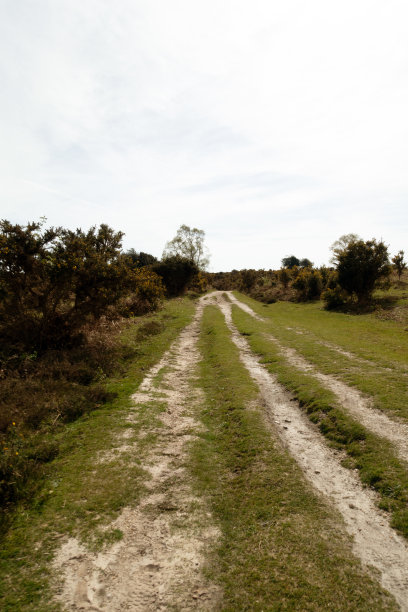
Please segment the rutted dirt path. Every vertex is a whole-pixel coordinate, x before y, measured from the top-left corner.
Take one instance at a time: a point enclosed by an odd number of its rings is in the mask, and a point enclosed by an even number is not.
[[[371,399],[364,396],[357,389],[350,387],[333,376],[319,372],[315,367],[292,348],[284,347],[278,342],[276,338],[272,337],[290,364],[301,370],[309,372],[316,378],[322,382],[324,386],[334,393],[343,407],[351,414],[357,418],[361,424],[374,433],[391,441],[400,456],[404,461],[408,462],[408,424],[400,419],[391,420],[383,413],[373,407]]]
[[[356,389],[348,385],[331,375],[321,373],[309,362],[294,349],[285,346],[275,337],[268,333],[268,338],[273,341],[290,364],[302,371],[308,372],[323,383],[325,387],[333,392],[343,407],[365,427],[373,433],[390,441],[394,446],[401,459],[408,463],[408,423],[396,417],[392,419],[373,407],[371,399],[365,396]],[[228,292],[231,301],[259,321],[266,321],[260,317],[247,305],[236,299],[234,295]]]
[[[366,566],[374,566],[380,573],[381,584],[392,593],[403,611],[408,611],[408,544],[389,526],[387,516],[376,507],[376,495],[371,491],[364,488],[356,475],[341,465],[339,454],[326,446],[321,435],[277,381],[259,362],[250,349],[247,342],[234,327],[231,314],[231,304],[218,295],[211,298],[219,306],[224,314],[234,342],[240,351],[241,359],[258,385],[266,407],[268,415],[279,435],[313,486],[330,499],[342,514],[347,530],[353,537],[353,550]]]
[[[192,384],[192,376],[200,357],[196,346],[204,305],[212,303],[221,308],[243,362],[260,389],[270,427],[278,434],[315,488],[328,498],[343,516],[347,531],[353,536],[355,554],[367,566],[373,566],[379,572],[381,584],[393,595],[403,611],[408,612],[408,544],[389,527],[387,516],[376,507],[376,496],[372,491],[363,488],[357,476],[341,466],[341,455],[327,447],[321,435],[289,395],[259,362],[232,323],[231,304],[223,298],[221,292],[215,292],[200,300],[193,322],[187,327],[158,364],[150,371],[134,396],[135,408],[128,418],[130,422],[137,420],[138,407],[162,402],[161,426],[147,432],[157,434],[156,442],[144,458],[143,467],[152,475],[146,484],[148,491],[137,508],[125,508],[119,517],[107,527],[122,530],[123,538],[100,553],[93,553],[73,537],[63,544],[55,558],[55,567],[63,578],[59,598],[67,610],[119,611],[222,610],[222,594],[220,588],[206,579],[203,572],[207,551],[214,546],[221,535],[205,502],[194,494],[186,466],[189,445],[202,426],[193,417],[194,406],[202,399]],[[117,460],[118,454],[137,452],[138,444],[125,436],[122,445],[98,459],[102,461]],[[231,300],[253,315],[249,307],[239,302],[231,295]],[[294,360],[300,356],[287,354]],[[297,368],[306,366],[299,362]]]
[[[109,527],[121,530],[124,538],[100,554],[91,553],[76,539],[70,538],[60,549],[55,559],[55,566],[63,576],[63,586],[59,598],[68,610],[87,610],[113,612],[124,610],[144,612],[166,610],[218,610],[221,593],[219,587],[210,583],[203,575],[207,546],[214,546],[219,536],[219,532],[203,500],[194,495],[185,465],[188,451],[187,446],[201,426],[192,417],[191,406],[201,398],[191,384],[191,377],[199,357],[196,346],[203,306],[199,304],[194,320],[183,331],[178,339],[143,381],[134,399],[136,413],[139,405],[159,401],[164,403],[165,409],[160,416],[163,426],[157,429],[157,443],[142,464],[152,475],[147,484],[149,492],[137,508],[126,508]],[[132,450],[128,442],[118,449],[128,453]],[[165,374],[160,379],[154,379],[164,367]],[[107,461],[113,458],[108,454],[100,460]]]

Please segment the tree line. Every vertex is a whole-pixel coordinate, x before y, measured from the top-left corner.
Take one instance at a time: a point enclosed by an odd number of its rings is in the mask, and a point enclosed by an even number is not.
[[[326,309],[346,309],[363,310],[371,305],[375,288],[381,286],[387,286],[393,268],[399,281],[407,265],[404,259],[404,251],[400,250],[395,256],[391,258],[387,247],[383,241],[371,240],[365,241],[356,234],[348,234],[340,237],[331,247],[332,253],[331,266],[314,267],[312,262],[307,258],[299,259],[294,254],[282,258],[282,267],[278,270],[234,270],[230,272],[209,274],[209,280],[214,287],[221,290],[236,289],[247,293],[256,299],[269,303],[279,300],[290,300],[303,301],[323,299]]]
[[[103,317],[114,318],[120,316],[140,315],[155,309],[164,296],[173,297],[182,293],[189,284],[199,286],[203,282],[199,275],[202,256],[200,252],[198,263],[190,244],[190,253],[183,255],[179,250],[168,248],[161,261],[146,253],[138,253],[133,249],[123,253],[122,246],[123,233],[116,231],[104,224],[85,231],[81,229],[45,228],[43,222],[33,222],[24,226],[3,220],[0,224],[0,339],[1,347],[0,360],[15,352],[41,352],[81,342],[81,334],[85,324],[96,322]]]

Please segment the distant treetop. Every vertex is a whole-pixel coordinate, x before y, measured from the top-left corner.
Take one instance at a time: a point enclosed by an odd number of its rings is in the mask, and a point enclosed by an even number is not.
[[[281,260],[282,266],[284,268],[290,269],[295,267],[306,268],[312,268],[314,263],[309,260],[310,259],[304,258],[299,260],[296,256],[292,255],[285,257]]]
[[[157,262],[157,258],[150,254],[142,252],[138,252],[133,248],[128,250],[125,254],[131,260],[135,267],[143,267],[147,266],[152,265]]]
[[[191,228],[186,225],[181,225],[177,232],[176,236],[172,240],[167,243],[162,256],[164,260],[169,257],[178,256],[191,260],[201,271],[207,268],[209,264],[209,253],[207,248],[204,243],[205,232],[196,228]]]

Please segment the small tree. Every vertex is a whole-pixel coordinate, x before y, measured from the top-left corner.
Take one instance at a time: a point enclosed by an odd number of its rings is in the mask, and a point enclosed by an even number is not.
[[[346,250],[351,243],[361,240],[361,239],[358,235],[353,233],[349,233],[341,236],[338,240],[333,243],[330,248],[333,254],[331,259],[331,263],[337,265],[339,256]]]
[[[182,225],[177,231],[176,235],[172,240],[167,243],[162,256],[163,260],[176,256],[192,261],[200,270],[205,270],[209,264],[209,255],[208,250],[204,244],[205,232],[196,228],[191,228],[186,225]]]
[[[296,266],[298,267],[300,265],[300,261],[296,256],[292,255],[285,257],[281,260],[282,266],[283,268],[287,268],[290,269]]]
[[[198,274],[199,270],[197,266],[192,260],[175,255],[167,257],[153,266],[153,271],[160,276],[166,289],[166,292],[169,297],[173,297],[182,294],[186,289],[192,279]]]
[[[370,241],[365,242],[361,239],[355,239],[353,236],[348,243],[341,247],[335,246],[333,250],[337,263],[338,282],[340,287],[344,290],[351,296],[355,296],[360,305],[370,301],[373,291],[377,282],[388,277],[390,273],[389,256],[387,247],[382,241],[378,242],[374,239]]]
[[[136,250],[132,248],[128,250],[125,254],[128,258],[131,263],[132,267],[143,267],[152,265],[157,262],[157,258],[152,255],[148,253],[134,251]]]
[[[392,258],[392,262],[393,266],[397,272],[398,278],[399,282],[400,281],[402,273],[407,266],[406,262],[404,260],[404,252],[405,251],[401,250]]]
[[[300,260],[299,265],[302,268],[312,268],[313,266],[313,262],[306,258],[304,258]]]

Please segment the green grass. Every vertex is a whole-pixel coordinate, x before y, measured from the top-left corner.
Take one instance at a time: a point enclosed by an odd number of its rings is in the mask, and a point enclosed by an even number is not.
[[[342,409],[335,395],[310,374],[298,370],[288,363],[275,344],[265,333],[265,324],[257,320],[234,305],[232,311],[234,323],[241,334],[245,335],[253,351],[260,356],[262,362],[268,370],[277,375],[278,381],[293,393],[312,421],[319,426],[320,430],[334,446],[348,453],[347,467],[358,469],[362,482],[376,490],[381,496],[380,507],[391,512],[392,517],[392,525],[408,538],[408,473],[406,467],[397,457],[391,443],[368,431],[357,421]]]
[[[394,604],[384,593],[377,583],[369,578],[352,555],[350,541],[342,531],[342,520],[305,481],[298,466],[265,425],[258,401],[258,391],[239,359],[238,350],[232,342],[222,315],[217,308],[210,306],[205,309],[200,344],[202,355],[199,384],[204,388],[206,398],[202,409],[201,418],[206,428],[193,447],[192,469],[199,492],[205,493],[222,534],[218,549],[214,551],[208,571],[211,578],[223,587],[224,595],[222,610],[229,611],[330,610],[339,611],[396,609]]]
[[[37,495],[30,503],[22,504],[16,509],[10,527],[1,543],[0,562],[0,608],[5,611],[55,612],[59,605],[51,601],[50,578],[50,561],[63,536],[70,535],[77,537],[92,549],[97,550],[121,537],[119,530],[105,530],[105,526],[126,506],[136,504],[144,491],[144,482],[150,477],[141,467],[144,448],[155,441],[155,432],[160,425],[158,415],[163,408],[160,402],[148,402],[137,411],[132,410],[131,394],[135,392],[150,367],[157,362],[185,325],[191,320],[194,310],[194,303],[187,299],[177,299],[166,303],[165,308],[157,313],[135,320],[133,324],[126,327],[123,333],[124,341],[137,347],[137,355],[128,366],[126,373],[106,380],[108,389],[117,393],[117,397],[107,404],[63,428],[56,434],[60,452],[57,458],[48,465],[48,470]],[[132,434],[125,444],[137,443],[137,450],[131,453],[110,454],[105,462],[106,453],[121,445],[120,434],[130,427]],[[138,432],[142,429],[152,433],[139,439]],[[130,412],[136,421],[131,423],[125,419]]]
[[[287,346],[294,348],[322,372],[336,375],[347,383],[356,387],[373,398],[375,407],[391,415],[395,415],[408,420],[408,332],[397,322],[380,320],[374,314],[352,315],[324,311],[321,303],[305,304],[297,304],[281,302],[267,306],[236,292],[237,297],[266,319],[265,331],[269,332]],[[352,353],[359,359],[353,359],[339,353],[332,348],[321,345],[321,341],[332,343],[344,350]]]

